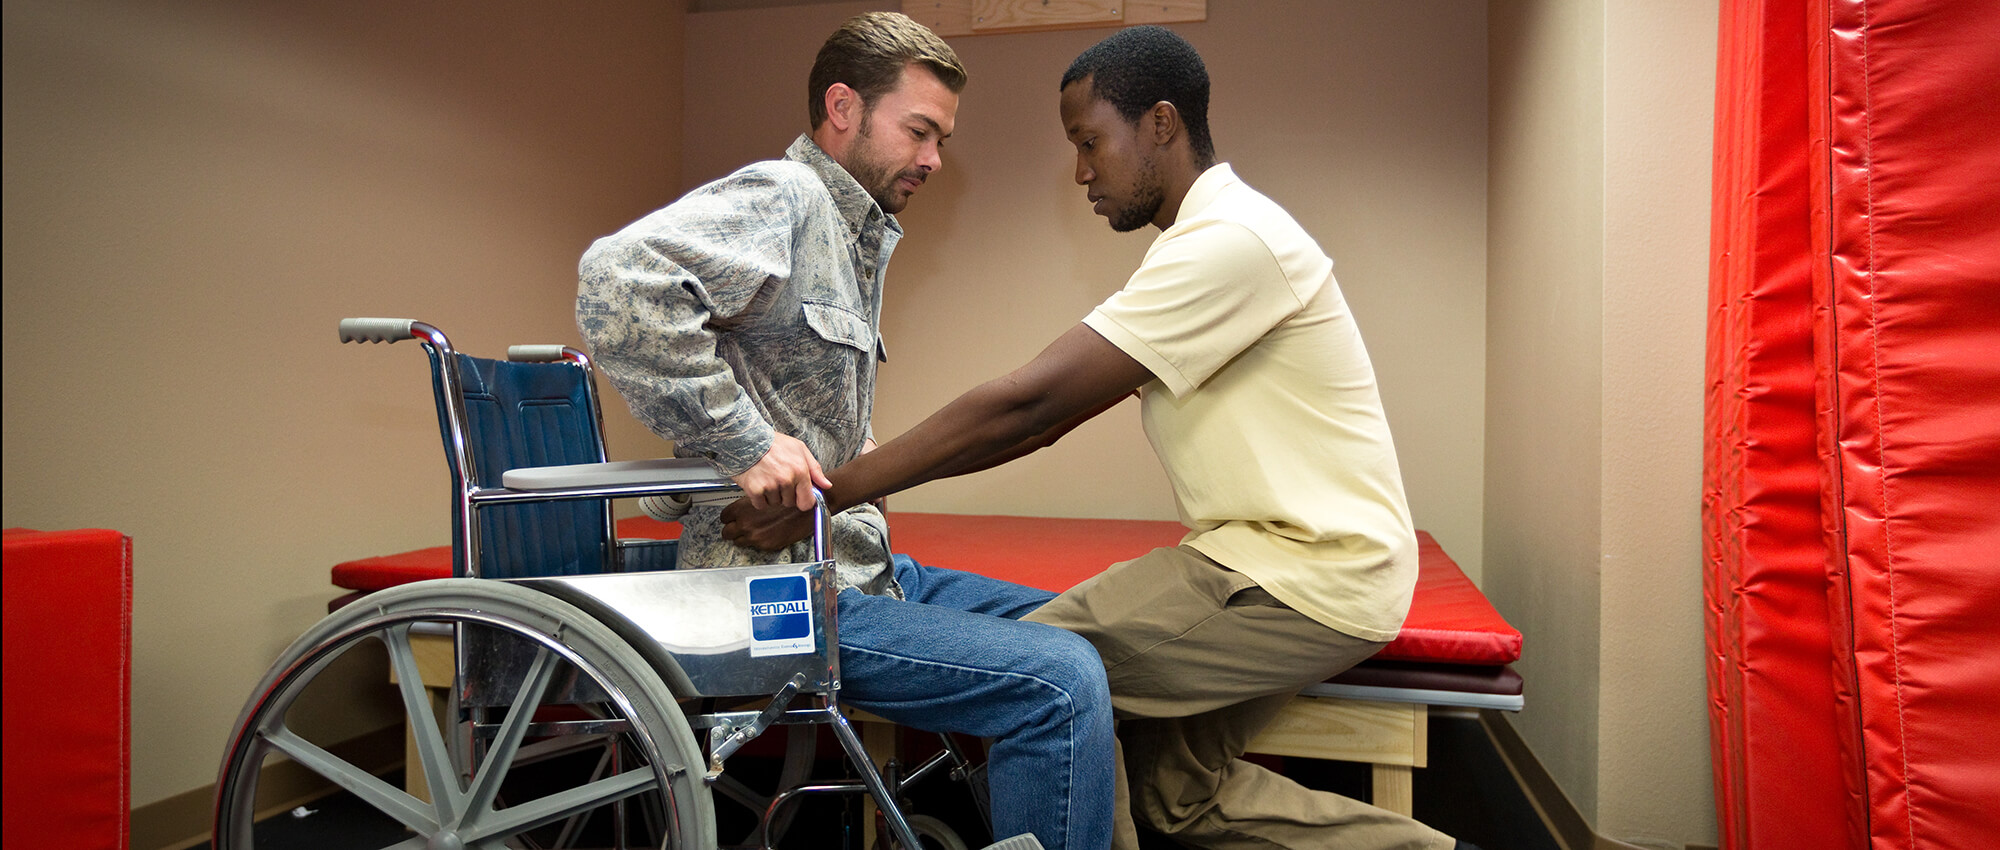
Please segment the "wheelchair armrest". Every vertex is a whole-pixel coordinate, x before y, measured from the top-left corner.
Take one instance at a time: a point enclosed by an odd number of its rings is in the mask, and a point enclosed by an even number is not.
[[[662,487],[661,492],[689,493],[711,491],[734,491],[738,487],[730,478],[720,475],[708,462],[698,459],[667,458],[513,469],[502,473],[502,485],[505,489],[533,492],[609,487]]]
[[[483,505],[591,498],[626,498],[655,495],[692,495],[697,504],[728,504],[740,490],[733,480],[720,474],[706,461],[698,459],[666,458],[660,459],[521,468],[503,472],[501,488],[482,488],[464,494],[469,508]],[[830,520],[822,494],[814,489],[814,519],[811,539],[815,562],[831,559]]]

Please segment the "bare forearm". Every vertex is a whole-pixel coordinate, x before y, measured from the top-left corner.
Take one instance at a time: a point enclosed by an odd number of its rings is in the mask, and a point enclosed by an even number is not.
[[[1006,450],[995,454],[967,467],[941,471],[933,478],[944,478],[976,473],[1005,464],[1053,445],[1075,428],[1122,402],[1127,396],[1121,395],[1025,440]]]
[[[930,481],[985,469],[1036,450],[1083,420],[1061,421],[1061,411],[1050,396],[1026,396],[1011,375],[987,383],[964,394],[901,436],[831,472],[830,508],[843,509]]]
[[[980,470],[1039,449],[1118,402],[1151,377],[1148,371],[1081,323],[1057,339],[1035,359],[1012,372],[969,391],[903,435],[833,473],[835,503],[844,508],[934,479]]]

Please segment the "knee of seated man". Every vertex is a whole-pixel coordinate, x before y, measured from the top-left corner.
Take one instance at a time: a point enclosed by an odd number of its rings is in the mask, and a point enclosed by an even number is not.
[[[1033,658],[1033,668],[1025,671],[1052,683],[1077,699],[1093,707],[1102,706],[1108,712],[1110,695],[1102,661],[1096,650],[1087,640],[1071,632],[1050,626],[1043,626],[1049,634]]]

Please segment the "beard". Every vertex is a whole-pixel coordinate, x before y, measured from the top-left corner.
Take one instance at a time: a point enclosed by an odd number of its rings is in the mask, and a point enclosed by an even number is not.
[[[902,169],[888,157],[878,155],[872,130],[872,115],[865,112],[848,166],[848,171],[885,213],[892,214],[900,213],[907,205],[910,193],[898,192],[898,182],[907,176],[920,184],[927,178],[927,173],[919,169]]]
[[[1138,173],[1132,200],[1115,208],[1108,217],[1110,227],[1116,232],[1122,233],[1137,230],[1152,222],[1163,206],[1164,191],[1155,162],[1150,158],[1143,162]]]

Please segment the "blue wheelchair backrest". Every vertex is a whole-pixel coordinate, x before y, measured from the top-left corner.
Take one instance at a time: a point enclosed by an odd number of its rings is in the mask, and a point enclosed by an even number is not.
[[[431,360],[440,427],[453,477],[454,576],[468,576],[463,516],[467,508],[458,491],[465,476],[453,451],[444,372],[448,358],[457,371],[466,422],[465,444],[471,464],[470,482],[479,487],[500,487],[502,473],[513,468],[603,462],[605,457],[588,370],[574,363],[511,362],[443,352],[425,344]],[[603,572],[613,563],[609,502],[594,499],[480,507],[480,577],[517,578],[576,575]]]

